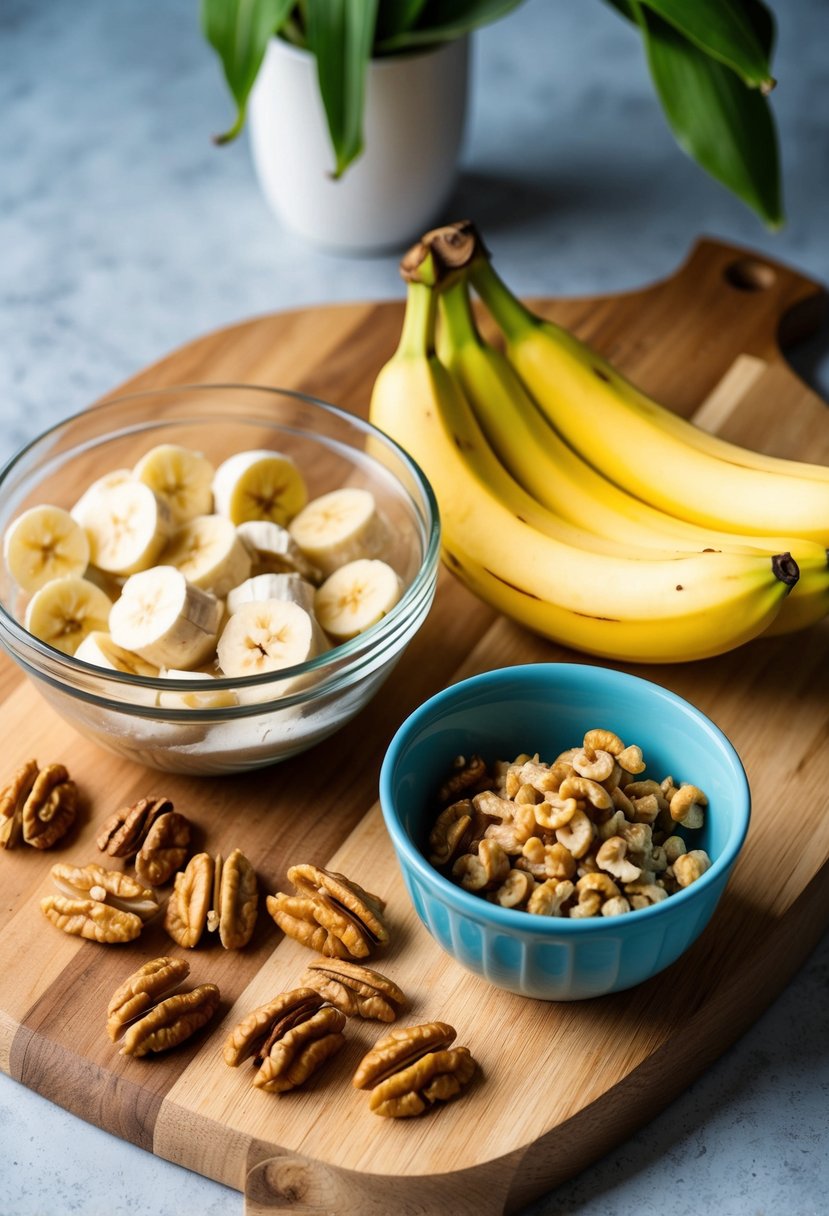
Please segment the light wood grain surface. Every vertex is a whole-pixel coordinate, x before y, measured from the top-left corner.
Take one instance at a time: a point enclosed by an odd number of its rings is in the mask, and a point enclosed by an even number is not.
[[[728,733],[746,765],[755,801],[750,836],[715,919],[689,953],[661,976],[633,991],[573,1005],[532,1002],[497,990],[461,970],[435,947],[409,906],[376,803],[377,777],[385,747],[401,719],[428,695],[456,679],[504,664],[577,658],[498,617],[443,572],[433,612],[389,682],[357,720],[311,753],[255,774],[205,779],[156,773],[96,749],[61,722],[5,659],[0,665],[2,752],[5,771],[30,756],[66,763],[82,788],[82,820],[58,855],[19,849],[1,856],[4,895],[0,912],[0,1068],[78,1115],[169,1159],[246,1191],[248,1211],[351,1214],[511,1212],[589,1163],[654,1115],[753,1020],[788,979],[829,921],[829,827],[825,791],[829,783],[829,622],[795,637],[760,640],[730,655],[693,665],[631,668],[691,699]],[[347,1047],[308,1088],[282,1097],[254,1091],[244,1070],[227,1069],[218,1055],[225,1032],[244,1012],[298,980],[308,956],[301,946],[282,938],[263,908],[251,946],[239,953],[209,945],[188,953],[192,980],[218,982],[224,999],[215,1023],[186,1047],[152,1061],[122,1058],[104,1034],[105,1004],[118,983],[147,957],[178,951],[152,922],[135,945],[105,948],[62,936],[42,919],[37,902],[49,890],[48,869],[54,858],[81,864],[94,858],[96,826],[114,808],[148,793],[164,793],[199,825],[199,844],[226,854],[237,845],[252,859],[265,891],[278,889],[290,864],[304,859],[345,871],[387,899],[394,940],[380,965],[412,995],[410,1018],[449,1020],[482,1064],[482,1076],[466,1098],[424,1119],[399,1123],[375,1118],[348,1080],[359,1055],[382,1033],[374,1023],[349,1024]],[[686,416],[755,448],[829,463],[829,411],[788,369],[779,347],[813,328],[824,299],[815,284],[784,268],[712,242],[702,242],[671,280],[619,298],[542,302],[542,310],[591,341],[645,388]],[[195,341],[137,376],[126,389],[197,382],[248,382],[302,389],[365,415],[373,378],[396,344],[403,306],[393,303],[342,306],[260,317]]]

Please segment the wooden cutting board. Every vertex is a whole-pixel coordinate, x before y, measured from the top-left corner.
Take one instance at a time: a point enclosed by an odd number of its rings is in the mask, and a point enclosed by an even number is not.
[[[377,699],[341,733],[304,756],[251,775],[204,779],[155,773],[102,751],[72,733],[5,658],[0,664],[2,776],[29,757],[66,763],[83,791],[82,821],[65,848],[45,856],[24,848],[0,856],[0,1068],[68,1110],[158,1154],[246,1192],[248,1212],[384,1216],[390,1209],[411,1214],[512,1212],[582,1168],[653,1116],[752,1022],[792,975],[829,922],[829,702],[829,620],[799,636],[760,640],[728,656],[688,666],[634,669],[690,699],[726,730],[743,758],[754,791],[754,814],[748,842],[717,914],[695,947],[668,971],[634,991],[576,1004],[544,1004],[503,993],[462,971],[439,951],[411,912],[376,803],[378,771],[386,745],[400,720],[429,694],[462,677],[505,664],[579,658],[499,618],[444,572],[430,619]],[[447,1019],[482,1064],[482,1079],[466,1098],[417,1122],[378,1120],[349,1081],[357,1059],[382,1031],[375,1023],[348,1024],[349,1046],[305,1089],[281,1097],[252,1090],[246,1070],[228,1070],[218,1054],[226,1032],[246,1011],[299,980],[308,952],[280,935],[263,908],[253,942],[241,953],[210,945],[188,953],[192,982],[218,982],[224,1000],[215,1024],[187,1047],[150,1061],[122,1058],[104,1034],[105,1004],[122,979],[148,957],[179,950],[152,923],[135,946],[104,947],[62,936],[38,912],[53,860],[92,861],[97,824],[112,810],[146,794],[164,794],[199,825],[199,845],[225,854],[238,845],[255,863],[264,891],[279,889],[289,864],[308,860],[342,870],[387,899],[395,943],[379,964],[411,995],[410,1020]],[[705,240],[672,278],[641,291],[616,297],[542,302],[539,308],[592,342],[645,388],[686,416],[756,448],[829,463],[829,410],[788,369],[779,348],[816,328],[824,301],[822,290],[801,275],[747,252]],[[397,344],[403,305],[384,302],[310,309],[257,318],[196,340],[131,380],[127,389],[196,382],[248,382],[302,389],[364,414],[374,376]]]

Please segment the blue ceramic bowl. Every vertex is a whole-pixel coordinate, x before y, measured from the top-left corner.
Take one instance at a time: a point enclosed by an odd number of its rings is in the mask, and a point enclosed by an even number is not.
[[[497,670],[455,684],[425,702],[401,725],[389,747],[380,774],[380,798],[384,816],[414,909],[436,942],[464,967],[500,987],[530,997],[551,1000],[577,1000],[624,990],[647,980],[674,962],[697,938],[713,914],[747,833],[751,798],[745,771],[731,743],[705,715],[675,694],[651,682],[613,670],[577,664],[537,664]],[[445,879],[425,858],[425,843],[436,814],[435,795],[455,756],[478,753],[490,761],[538,751],[543,760],[579,743],[585,732],[595,726],[613,730],[626,742],[641,745],[650,775],[694,782],[705,791],[710,802],[705,825],[694,837],[694,847],[706,849],[714,864],[696,882],[658,904],[615,917],[583,919],[541,917],[492,904]]]

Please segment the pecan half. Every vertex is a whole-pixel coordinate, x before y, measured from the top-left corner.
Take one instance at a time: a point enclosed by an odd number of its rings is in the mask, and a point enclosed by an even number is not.
[[[478,1066],[466,1047],[460,1047],[432,1052],[421,1058],[407,1068],[381,1082],[370,1095],[369,1104],[371,1110],[379,1116],[395,1118],[418,1116],[438,1103],[450,1101],[458,1096],[470,1085]]]
[[[375,946],[385,944],[389,941],[388,931],[382,919],[385,902],[343,875],[305,863],[289,868],[288,877],[298,892],[298,898],[279,893],[266,899],[268,910],[283,932],[329,957],[352,959],[367,957]]]
[[[456,1031],[451,1025],[438,1021],[419,1025],[396,1028],[381,1040],[364,1056],[353,1077],[353,1086],[361,1089],[372,1088],[388,1077],[406,1068],[423,1055],[446,1048],[456,1038]]]
[[[191,858],[185,870],[176,874],[174,886],[165,911],[164,927],[175,942],[184,948],[194,948],[198,943],[204,930],[213,895],[214,861],[207,853],[200,853]]]
[[[144,837],[134,861],[136,874],[142,882],[154,887],[164,885],[185,863],[190,843],[191,832],[189,821],[180,813],[168,810],[155,817]]]
[[[37,760],[29,760],[16,771],[9,782],[0,792],[0,847],[13,848],[22,840],[23,819],[23,808],[35,782],[38,772]]]
[[[110,905],[93,899],[80,900],[51,895],[41,900],[41,909],[47,918],[65,933],[101,943],[116,944],[131,941],[139,936],[143,923],[140,917],[134,913],[122,911]]]
[[[222,945],[227,949],[243,948],[249,941],[254,931],[258,908],[258,886],[254,868],[240,850],[235,849],[225,862],[219,855],[215,863],[213,908],[208,912],[207,927],[210,932],[218,930]]]
[[[191,1036],[212,1018],[218,1007],[220,999],[220,990],[215,984],[205,983],[185,992],[177,993],[163,1000],[140,1019],[129,1027],[124,1036],[121,1054],[140,1057],[152,1053],[165,1051],[177,1046]]]
[[[76,819],[78,800],[77,787],[62,764],[47,765],[38,774],[22,809],[22,829],[25,842],[39,849],[48,849],[67,833]]]
[[[184,870],[176,874],[174,887],[165,911],[165,928],[176,943],[187,948],[195,948],[205,930],[218,931],[223,947],[235,950],[247,944],[253,933],[257,916],[258,888],[254,869],[245,856],[236,848],[227,860],[204,853],[195,855]]]
[[[111,1040],[116,1041],[129,1023],[146,1013],[156,1002],[177,987],[189,974],[190,967],[187,961],[164,956],[151,960],[127,978],[111,997],[107,1009],[107,1032]]]
[[[62,893],[71,899],[91,899],[106,903],[119,910],[135,914],[143,921],[148,920],[158,912],[159,904],[153,891],[142,886],[138,880],[127,873],[109,870],[94,863],[79,867],[57,862],[51,869],[50,875],[54,883]]]
[[[406,1003],[405,995],[395,983],[378,972],[345,960],[334,961],[322,958],[310,962],[301,982],[318,991],[323,997],[349,1017],[356,1016],[390,1023],[396,1019],[398,1012]]]
[[[155,820],[160,816],[173,811],[173,804],[168,798],[152,797],[144,797],[131,805],[120,809],[107,818],[101,826],[96,842],[98,849],[112,857],[123,858],[130,858],[138,852]]]
[[[342,1047],[345,1041],[342,1031],[347,1019],[342,1012],[323,1002],[322,996],[311,988],[301,987],[282,994],[270,1002],[254,1010],[230,1034],[225,1044],[223,1057],[230,1066],[237,1066],[243,1059],[252,1057],[258,1068],[252,1084],[269,1092],[282,1092],[299,1087],[327,1059]]]

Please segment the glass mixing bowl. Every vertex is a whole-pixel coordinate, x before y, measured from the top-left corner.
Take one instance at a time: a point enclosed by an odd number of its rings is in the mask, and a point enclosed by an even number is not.
[[[430,487],[417,465],[395,443],[362,419],[302,394],[272,388],[240,385],[203,385],[154,390],[116,398],[63,421],[24,447],[0,471],[0,535],[20,512],[42,502],[70,508],[91,482],[108,471],[131,466],[150,448],[161,443],[179,444],[203,452],[216,466],[235,451],[270,447],[291,456],[302,471],[311,498],[346,485],[370,489],[388,526],[389,544],[383,556],[402,578],[405,589],[400,601],[383,619],[358,636],[298,666],[246,679],[218,679],[210,689],[234,691],[240,703],[221,708],[173,708],[158,704],[161,693],[204,693],[203,681],[141,677],[103,669],[63,654],[24,629],[25,599],[5,569],[0,572],[0,642],[52,707],[82,734],[114,752],[159,769],[200,774],[240,771],[268,765],[307,749],[343,726],[367,703],[388,676],[428,614],[436,587],[439,550],[438,510]],[[301,676],[291,693],[277,695],[280,682]]]

